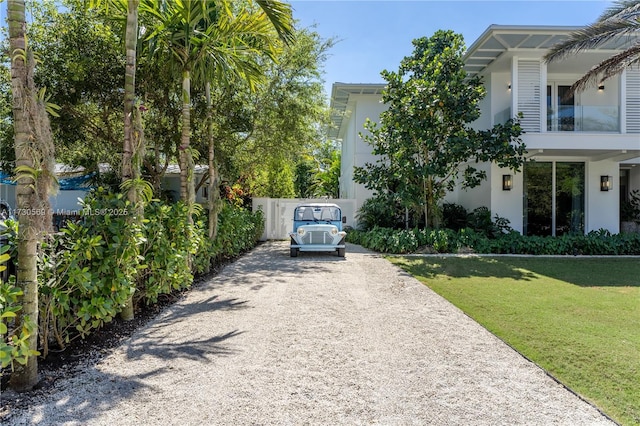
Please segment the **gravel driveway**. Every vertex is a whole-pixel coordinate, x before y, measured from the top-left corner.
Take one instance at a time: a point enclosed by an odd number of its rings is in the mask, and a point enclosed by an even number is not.
[[[128,342],[81,375],[57,382],[46,399],[26,412],[15,413],[9,424],[74,425],[352,425],[378,424],[385,425],[497,425],[532,424],[581,425],[614,424],[591,406],[575,396],[446,301],[379,256],[355,246],[348,246],[346,260],[330,255],[305,253],[290,259],[287,242],[272,242],[261,245],[226,268],[209,282],[198,287],[135,334]]]

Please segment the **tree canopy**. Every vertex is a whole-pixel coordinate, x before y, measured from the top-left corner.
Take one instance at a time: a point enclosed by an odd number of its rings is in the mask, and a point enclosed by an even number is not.
[[[464,42],[462,36],[450,31],[439,30],[430,38],[420,38],[413,41],[414,52],[403,59],[397,72],[383,71],[382,75],[387,84],[381,99],[389,108],[380,115],[380,124],[369,121],[365,124],[366,132],[360,135],[380,158],[374,163],[366,163],[364,167],[355,167],[354,179],[380,194],[394,194],[403,206],[423,213],[428,226],[434,226],[437,216],[437,202],[458,185],[463,189],[478,186],[486,177],[486,172],[476,165],[482,162],[495,162],[501,167],[517,170],[522,166],[525,149],[519,138],[521,130],[517,120],[511,119],[488,130],[476,130],[471,125],[480,115],[479,103],[486,93],[479,76],[469,77],[463,67]]]

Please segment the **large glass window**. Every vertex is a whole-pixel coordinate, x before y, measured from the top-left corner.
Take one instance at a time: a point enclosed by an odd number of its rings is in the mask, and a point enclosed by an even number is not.
[[[584,210],[585,165],[581,162],[527,162],[524,167],[524,234],[543,236],[584,233]]]

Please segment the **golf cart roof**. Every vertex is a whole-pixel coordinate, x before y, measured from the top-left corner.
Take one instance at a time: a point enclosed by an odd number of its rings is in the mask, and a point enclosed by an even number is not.
[[[331,207],[340,208],[337,204],[331,203],[324,203],[313,202],[309,203],[302,203],[297,205],[296,208],[303,207]]]

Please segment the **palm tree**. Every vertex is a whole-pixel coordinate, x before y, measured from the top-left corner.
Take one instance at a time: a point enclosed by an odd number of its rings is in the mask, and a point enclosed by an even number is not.
[[[145,185],[141,181],[141,157],[144,152],[144,143],[142,125],[139,112],[135,110],[135,90],[136,67],[138,36],[138,15],[140,0],[92,0],[87,6],[94,8],[100,8],[108,14],[112,13],[116,17],[126,16],[125,33],[125,54],[126,58],[124,96],[124,133],[122,163],[122,184],[127,193],[127,198],[133,207],[134,214],[128,218],[141,226],[144,220],[144,210],[140,199],[141,187]],[[128,321],[134,319],[133,293],[131,295],[120,313],[121,318]]]
[[[53,166],[54,150],[48,118],[43,97],[37,91],[33,78],[35,60],[26,40],[25,0],[9,0],[7,4],[11,59],[11,87],[13,102],[15,165],[15,175],[17,182],[16,196],[19,226],[17,246],[17,269],[16,280],[23,293],[21,301],[22,308],[17,314],[14,325],[16,330],[27,330],[22,334],[27,336],[26,363],[17,363],[10,379],[10,386],[17,391],[30,390],[38,381],[37,353],[38,293],[37,266],[37,247],[45,231],[51,228],[51,218],[48,200],[50,187],[53,181]]]
[[[570,34],[567,40],[554,46],[544,57],[547,63],[561,60],[571,55],[575,55],[582,51],[600,46],[611,41],[626,38],[630,45],[623,51],[597,64],[575,83],[571,86],[570,93],[579,92],[621,73],[625,69],[631,65],[640,63],[640,39],[638,35],[640,31],[640,1],[636,0],[615,1],[612,6],[605,11],[596,22]]]
[[[138,16],[139,0],[127,0],[127,13],[125,35],[125,50],[126,54],[124,100],[124,133],[122,167],[122,185],[138,181],[141,176],[141,157],[144,151],[141,120],[135,120],[139,115],[139,111],[134,111],[135,105],[135,84],[138,35]],[[140,201],[139,192],[137,185],[128,185],[127,196],[133,207],[135,213],[129,219],[142,225],[144,218],[144,210]],[[131,293],[119,316],[126,321],[135,319],[133,295]]]
[[[158,54],[169,53],[170,57],[180,70],[182,81],[182,128],[179,158],[181,173],[181,197],[190,207],[195,201],[195,183],[193,177],[194,162],[190,139],[190,120],[192,75],[200,84],[232,74],[253,82],[261,76],[261,70],[255,56],[265,54],[274,58],[276,46],[273,30],[285,40],[292,40],[293,28],[290,5],[276,0],[256,0],[261,12],[256,10],[251,3],[238,4],[228,0],[207,1],[203,0],[145,0],[140,8],[157,22],[147,38],[152,51]],[[209,147],[210,158],[213,154],[213,149]],[[216,172],[210,171],[213,179]]]

